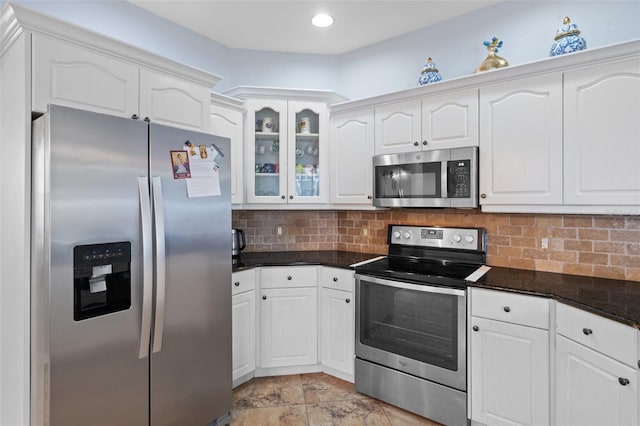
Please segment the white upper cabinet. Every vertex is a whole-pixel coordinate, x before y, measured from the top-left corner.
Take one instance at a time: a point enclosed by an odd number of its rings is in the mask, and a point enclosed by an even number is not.
[[[413,100],[375,107],[375,154],[393,154],[403,152],[409,152],[421,149],[421,106],[420,101]]]
[[[208,132],[210,128],[210,91],[205,87],[199,84],[162,73],[141,68],[140,73],[140,118],[149,118],[151,122],[198,131]]]
[[[422,149],[456,148],[461,147],[478,146],[478,90],[434,96],[429,96],[422,101],[422,138],[421,143]]]
[[[640,57],[628,60],[577,69],[565,73],[564,92],[565,112],[564,147],[565,181],[565,204],[588,205],[640,205]]]
[[[331,116],[330,143],[330,178],[331,193],[330,202],[334,204],[345,204],[372,205],[372,159],[374,148],[374,114],[372,108],[358,111],[338,114]]]
[[[495,204],[502,205],[516,204],[520,205],[533,204],[562,204],[562,74],[552,74],[518,79],[486,87],[480,88],[480,203],[484,206]]]
[[[53,103],[97,112],[126,117],[139,115],[139,67],[93,50],[35,33],[32,38],[32,107],[33,111],[46,112],[48,103]]]
[[[478,97],[477,90],[470,90],[425,97],[421,100],[413,100],[384,105],[375,108],[375,154],[390,154],[415,151],[472,146],[478,146]]]
[[[243,136],[244,135],[243,110],[242,102],[227,97],[222,95],[212,94],[210,115],[211,123],[211,134],[229,138],[231,142],[231,200],[233,204],[240,204],[244,202],[244,168],[243,147],[244,143]]]
[[[204,83],[169,73],[152,70],[134,63],[122,60],[111,54],[77,44],[35,33],[32,38],[32,110],[45,113],[49,102],[85,110],[118,116],[148,119],[152,122],[191,130],[208,132],[210,128],[210,86]]]

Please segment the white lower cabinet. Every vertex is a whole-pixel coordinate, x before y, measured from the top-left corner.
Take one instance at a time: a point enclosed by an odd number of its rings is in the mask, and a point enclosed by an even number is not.
[[[557,312],[556,363],[556,426],[638,425],[638,381],[637,332],[631,327],[559,303]]]
[[[550,406],[549,303],[548,299],[473,288],[471,292],[470,373],[470,385],[469,394],[471,409],[471,418],[475,424],[493,425],[548,425],[550,421]]]
[[[316,364],[318,359],[317,354],[317,287],[302,287],[300,288],[270,288],[261,290],[260,311],[261,349],[260,368],[286,367]]]
[[[323,370],[342,379],[353,382],[355,349],[355,316],[354,283],[354,272],[350,270],[327,267],[322,267],[320,275],[321,292],[320,303],[320,351]]]
[[[232,379],[235,386],[251,378],[256,366],[256,310],[255,287],[255,272],[252,268],[251,270],[240,271],[232,273]]]

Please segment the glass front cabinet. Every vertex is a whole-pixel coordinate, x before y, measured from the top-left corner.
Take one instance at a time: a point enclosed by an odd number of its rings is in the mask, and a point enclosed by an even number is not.
[[[328,153],[328,128],[327,107],[325,103],[320,102],[265,99],[247,99],[247,177],[247,203],[289,204],[302,203],[324,203],[328,201],[328,169],[327,165]]]

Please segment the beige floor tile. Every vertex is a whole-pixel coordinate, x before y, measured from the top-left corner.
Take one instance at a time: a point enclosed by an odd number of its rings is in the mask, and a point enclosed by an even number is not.
[[[351,399],[363,399],[367,397],[356,392],[353,384],[335,377],[322,373],[302,374],[301,379],[305,402],[310,404],[333,401],[339,401]]]
[[[417,415],[381,401],[378,402],[392,426],[441,426],[441,424],[423,417]]]
[[[255,378],[235,389],[233,393],[233,404],[235,409],[240,409],[257,408],[301,404],[305,404],[300,375],[290,375],[288,376],[282,376]]]
[[[310,426],[391,426],[382,409],[375,400],[369,399],[352,399],[344,401],[336,401],[314,404],[307,404],[307,413]]]
[[[284,406],[257,408],[252,408],[240,410],[235,410],[232,412],[233,418],[231,425],[234,426],[308,426],[306,409],[305,405],[289,405]]]

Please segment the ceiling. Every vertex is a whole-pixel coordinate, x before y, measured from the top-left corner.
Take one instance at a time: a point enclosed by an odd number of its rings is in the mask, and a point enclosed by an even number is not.
[[[271,1],[267,0],[128,0],[133,4],[231,48],[317,54],[339,54],[372,44],[447,20],[506,0],[388,0],[384,1],[368,0],[328,0],[324,1],[308,0]],[[328,28],[317,28],[310,25],[311,18],[318,12],[328,13],[334,17],[334,24]]]

